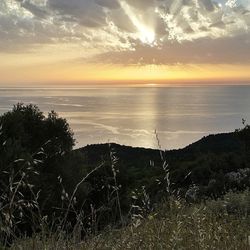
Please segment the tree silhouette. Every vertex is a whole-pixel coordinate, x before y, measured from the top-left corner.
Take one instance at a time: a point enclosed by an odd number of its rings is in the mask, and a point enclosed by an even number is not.
[[[64,152],[68,152],[72,150],[74,143],[73,133],[70,128],[69,125],[65,119],[61,118],[53,111],[50,112],[46,118],[36,105],[26,105],[19,103],[13,107],[12,111],[10,111],[0,116],[0,120],[1,132],[2,134],[1,139],[5,141],[10,140],[13,142],[19,143],[22,148],[32,153],[33,153],[45,144],[50,145],[48,153]]]
[[[15,225],[20,218],[19,214],[22,213],[22,220],[24,223],[24,228],[30,228],[28,219],[33,213],[31,209],[27,214],[27,207],[39,207],[42,213],[48,215],[52,214],[54,206],[60,202],[61,189],[57,179],[59,175],[63,172],[63,161],[64,155],[70,152],[74,145],[73,133],[65,119],[61,118],[52,110],[47,117],[34,105],[25,105],[20,103],[14,106],[12,110],[0,116],[0,208],[1,210],[0,223],[5,221],[5,225]],[[37,204],[30,203],[38,193],[36,202]],[[22,224],[18,224],[18,230],[23,230]],[[27,222],[24,218],[26,214]]]

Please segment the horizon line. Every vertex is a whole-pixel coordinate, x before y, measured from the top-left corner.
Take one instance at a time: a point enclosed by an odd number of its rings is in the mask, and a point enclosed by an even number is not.
[[[7,88],[30,88],[30,87],[34,88],[45,87],[47,88],[60,87],[58,86],[71,88],[72,87],[132,87],[176,87],[181,86],[179,87],[192,86],[250,86],[250,79],[178,79],[174,80],[170,79],[162,80],[156,80],[152,79],[146,80],[132,80],[134,79],[129,80],[104,80],[70,81],[55,81],[51,82],[47,81],[40,82],[14,82],[8,83],[0,82],[0,89]]]

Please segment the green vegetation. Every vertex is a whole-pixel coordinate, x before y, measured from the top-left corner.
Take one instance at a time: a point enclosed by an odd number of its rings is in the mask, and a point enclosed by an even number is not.
[[[207,202],[207,204],[202,204],[189,206],[181,200],[175,199],[170,201],[158,210],[156,214],[150,215],[144,219],[137,228],[132,225],[121,230],[107,232],[93,238],[78,246],[81,249],[172,249],[249,249],[248,236],[250,228],[250,221],[248,217],[248,213],[245,214],[245,205],[249,209],[249,191],[241,194],[237,194],[237,200],[234,199],[236,195],[230,193],[223,199],[216,201]],[[234,203],[247,197],[248,201],[244,204],[240,203],[236,209]],[[230,213],[233,207],[235,213]]]
[[[250,217],[250,192],[246,191],[241,193],[229,193],[217,201],[212,200],[207,202],[190,206],[183,200],[174,198],[161,205],[155,213],[150,214],[136,222],[134,221],[129,225],[121,229],[105,229],[99,234],[80,242],[77,236],[69,240],[54,238],[52,237],[43,242],[39,236],[35,238],[22,240],[17,242],[12,249],[51,249],[64,248],[69,249],[96,250],[115,249],[113,250],[134,249],[188,249],[192,250],[205,249],[218,249],[222,250],[235,249],[249,249]]]
[[[26,249],[49,249],[62,247],[80,249],[130,249],[169,249],[247,249],[249,229],[250,194],[246,190],[250,187],[249,146],[249,126],[234,133],[211,135],[181,150],[166,151],[128,147],[115,144],[90,145],[73,151],[74,141],[73,134],[66,120],[60,117],[53,111],[46,116],[35,106],[18,104],[10,111],[0,117],[0,245]]]
[[[45,215],[52,216],[51,207],[54,207],[60,200],[61,193],[59,189],[59,185],[56,181],[61,166],[60,162],[65,154],[71,151],[74,144],[73,135],[65,119],[59,118],[55,112],[49,113],[47,119],[43,114],[36,106],[31,105],[25,106],[21,104],[17,104],[12,111],[6,113],[0,117],[0,202],[0,240],[6,245],[10,244],[13,239],[25,233],[30,235],[38,230],[37,226],[41,220]]]

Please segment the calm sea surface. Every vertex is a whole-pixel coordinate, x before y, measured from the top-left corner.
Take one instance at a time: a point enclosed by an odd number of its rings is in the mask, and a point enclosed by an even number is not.
[[[66,118],[74,132],[77,140],[77,148],[88,144],[108,142],[116,142],[120,144],[157,148],[157,143],[154,131],[156,130],[159,136],[162,147],[166,149],[179,148],[187,145],[197,140],[206,135],[216,133],[233,131],[237,128],[241,127],[241,121],[243,117],[250,123],[250,87],[246,86],[205,86],[201,87],[171,87],[109,88],[105,87],[81,88],[48,88],[28,88],[24,89],[10,88],[0,88],[0,114],[10,110],[15,103],[19,102],[36,104],[46,113],[53,109],[61,116]]]

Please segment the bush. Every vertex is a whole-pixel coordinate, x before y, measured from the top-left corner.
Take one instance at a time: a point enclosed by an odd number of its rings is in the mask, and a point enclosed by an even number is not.
[[[52,213],[52,206],[60,201],[60,190],[59,185],[56,181],[61,167],[60,163],[64,154],[71,151],[74,144],[73,134],[66,120],[61,118],[53,111],[49,113],[47,118],[35,105],[29,105],[17,104],[11,111],[0,116],[0,214],[0,241],[10,241],[13,236],[17,236],[24,233],[31,233],[31,231],[36,231],[36,220],[39,220],[43,215]]]

